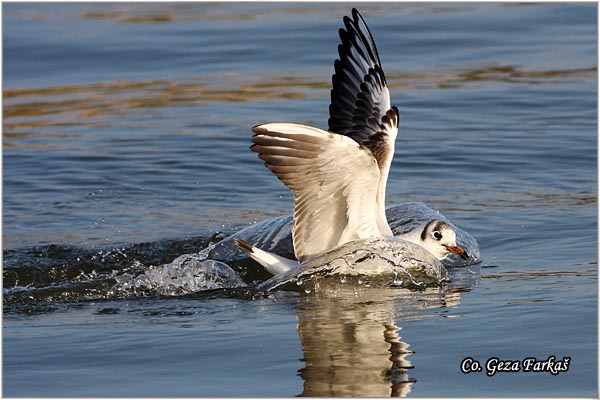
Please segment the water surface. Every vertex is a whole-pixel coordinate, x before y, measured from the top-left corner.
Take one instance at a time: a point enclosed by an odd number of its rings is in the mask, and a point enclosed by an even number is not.
[[[597,8],[596,4],[391,3],[357,4],[373,32],[401,122],[387,195],[388,204],[419,200],[438,210],[479,240],[483,264],[450,272],[454,282],[443,288],[413,291],[356,287],[306,294],[281,292],[262,298],[243,289],[213,290],[172,297],[148,293],[141,297],[111,291],[110,279],[127,271],[169,263],[182,254],[193,253],[245,226],[292,211],[292,195],[248,149],[252,125],[272,121],[291,121],[326,127],[330,85],[342,17],[351,9],[340,3],[20,4],[3,5],[3,253],[4,257],[3,394],[10,397],[65,396],[384,396],[597,396]],[[555,376],[548,373],[460,373],[463,358],[544,359],[571,357],[570,369]],[[249,270],[245,282],[264,279],[260,272]]]

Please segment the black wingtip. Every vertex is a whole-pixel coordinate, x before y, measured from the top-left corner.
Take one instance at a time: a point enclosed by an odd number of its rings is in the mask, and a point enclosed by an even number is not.
[[[395,117],[395,125],[398,126],[399,126],[400,122],[400,116],[399,109],[394,105],[393,104],[391,108],[386,115],[391,112],[393,114],[388,116],[390,119],[392,116]]]
[[[360,12],[355,8],[353,8],[352,11],[353,18],[356,25],[358,26],[359,22],[362,22],[367,28],[368,30],[368,27],[364,18]]]
[[[253,136],[257,136],[255,135],[262,133],[260,132],[264,132],[264,128],[261,127],[265,124],[260,124],[253,126],[251,129],[254,134]]]
[[[253,253],[252,246],[251,244],[239,238],[235,238],[235,243],[239,248],[248,253]]]

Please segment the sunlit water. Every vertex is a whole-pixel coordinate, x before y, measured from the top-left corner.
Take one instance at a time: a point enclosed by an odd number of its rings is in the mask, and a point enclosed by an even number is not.
[[[597,396],[597,55],[596,4],[357,4],[374,34],[401,122],[388,189],[388,204],[423,201],[478,239],[482,264],[450,270],[450,284],[420,291],[338,283],[323,284],[318,293],[275,292],[266,297],[239,286],[222,289],[220,273],[198,277],[193,262],[175,271],[163,268],[184,254],[195,254],[242,228],[291,212],[292,195],[248,149],[252,125],[272,121],[296,121],[325,128],[331,77],[342,17],[351,11],[344,4],[257,3],[153,4],[4,4],[3,237],[4,257],[3,384],[4,396],[392,396]],[[463,358],[521,360],[529,356],[543,359],[571,357],[570,369],[555,376],[548,373],[460,373]],[[250,263],[231,263],[246,285],[267,279],[269,275]]]

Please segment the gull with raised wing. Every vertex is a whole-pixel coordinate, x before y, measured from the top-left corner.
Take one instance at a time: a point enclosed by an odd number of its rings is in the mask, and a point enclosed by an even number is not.
[[[398,108],[391,105],[388,87],[374,40],[363,18],[357,10],[352,9],[352,18],[344,17],[344,28],[338,32],[342,42],[338,47],[339,59],[335,60],[328,131],[296,123],[271,123],[254,126],[251,150],[258,153],[265,164],[294,194],[293,228],[292,234],[295,256],[300,263],[312,260],[348,242],[371,238],[392,238],[393,234],[387,222],[385,211],[385,197],[387,180],[394,152],[399,122]],[[398,237],[420,245],[440,260],[452,252],[466,259],[466,251],[456,244],[456,236],[452,227],[442,221],[432,220],[417,230]],[[253,258],[274,274],[285,271],[295,266],[297,262],[266,252],[238,239],[237,244]]]

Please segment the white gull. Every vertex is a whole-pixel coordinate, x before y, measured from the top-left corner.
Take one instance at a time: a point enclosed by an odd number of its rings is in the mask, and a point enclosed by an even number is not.
[[[346,243],[362,239],[377,238],[394,238],[385,216],[385,196],[387,180],[394,152],[399,120],[398,108],[391,105],[388,87],[374,40],[364,20],[357,10],[352,9],[352,18],[344,17],[344,27],[339,33],[342,42],[338,47],[339,59],[335,61],[328,131],[297,123],[269,123],[254,127],[251,150],[258,153],[265,164],[294,194],[294,203],[292,239],[296,258],[301,263],[312,260]],[[440,260],[453,253],[467,259],[466,251],[456,244],[456,235],[453,229],[443,221],[431,220],[413,231],[398,237],[422,246]],[[296,262],[259,249],[239,239],[236,243],[254,259],[274,274],[286,271],[296,266]]]

